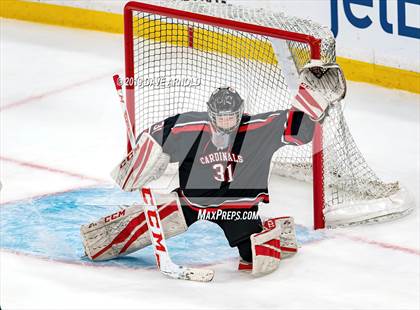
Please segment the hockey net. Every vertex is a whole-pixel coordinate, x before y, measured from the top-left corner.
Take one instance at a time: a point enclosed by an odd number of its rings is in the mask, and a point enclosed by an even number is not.
[[[178,113],[193,111],[206,111],[206,103],[211,93],[220,86],[230,86],[235,88],[246,102],[245,111],[250,114],[287,109],[291,107],[291,100],[293,72],[298,72],[312,59],[320,58],[323,63],[335,63],[335,41],[329,29],[311,21],[261,9],[250,9],[231,5],[184,1],[166,0],[151,4],[130,2],[125,6],[126,92],[128,110],[137,134],[153,124]],[[405,190],[397,183],[385,183],[379,179],[366,162],[356,145],[343,116],[342,101],[331,109],[322,126],[317,128],[313,143],[303,146],[284,146],[273,156],[272,171],[283,176],[313,182],[314,192],[314,214],[315,228],[330,227],[376,221],[399,217],[410,211],[410,204]],[[273,39],[282,41],[287,50],[283,55],[276,55],[272,45]]]

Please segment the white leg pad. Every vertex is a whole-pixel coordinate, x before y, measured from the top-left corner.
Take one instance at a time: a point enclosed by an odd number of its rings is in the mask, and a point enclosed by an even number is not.
[[[276,227],[280,227],[280,243],[281,257],[282,259],[295,255],[298,249],[298,246],[296,237],[295,226],[293,217],[279,217],[277,218],[269,219],[263,222],[263,226],[267,229],[272,229]]]
[[[150,237],[142,205],[134,205],[130,207],[122,209],[95,222],[81,226],[81,235],[86,255],[92,260],[98,261],[111,259],[129,254],[141,249],[151,244]],[[183,213],[177,196],[174,192],[173,194],[159,195],[155,198],[158,204],[158,210],[162,225],[165,238],[173,237],[186,231],[187,227]]]
[[[281,256],[280,247],[280,227],[275,227],[271,229],[266,229],[259,233],[251,235],[251,242],[253,258],[252,275],[258,276],[270,273],[277,269],[280,263]]]

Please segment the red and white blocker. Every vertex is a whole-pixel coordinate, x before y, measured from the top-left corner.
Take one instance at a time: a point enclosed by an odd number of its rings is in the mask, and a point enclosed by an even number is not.
[[[81,235],[86,254],[91,260],[98,261],[111,259],[129,254],[141,249],[151,244],[151,241],[145,216],[143,206],[139,205],[134,205],[130,207],[122,209],[95,222],[81,226]],[[162,195],[157,199],[159,216],[161,220],[165,237],[169,238],[187,231],[187,226],[177,196],[173,193],[165,195]]]
[[[253,258],[253,263],[251,263],[241,260],[238,269],[242,271],[252,271],[253,275],[257,276],[270,273],[278,268],[281,259],[289,257],[293,255],[297,252],[297,246],[294,222],[293,218],[289,217],[278,217],[280,218],[269,219],[263,222],[264,231],[250,236],[251,242]]]
[[[294,99],[292,104],[294,107],[310,116],[314,120],[320,120],[324,115],[324,113],[327,108],[329,103],[320,92],[313,89],[306,84],[305,83],[301,83],[297,94]]]
[[[154,180],[158,179],[166,169],[169,162],[169,156],[163,152],[162,148],[148,132],[143,132],[138,141],[129,154],[115,167],[111,173],[111,177],[120,187],[123,191],[133,191],[140,190],[145,185]]]

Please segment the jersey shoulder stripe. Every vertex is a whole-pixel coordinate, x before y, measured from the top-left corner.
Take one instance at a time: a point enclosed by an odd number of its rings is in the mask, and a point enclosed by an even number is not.
[[[206,132],[210,132],[210,126],[205,124],[200,124],[196,125],[188,125],[181,127],[176,127],[172,128],[172,133],[175,134],[186,132],[199,132],[203,131]]]
[[[201,125],[210,124],[208,123],[210,122],[202,120],[204,121],[195,121],[179,123],[175,124],[174,128],[182,127],[186,126],[197,125]]]
[[[210,125],[206,112],[187,112],[180,115],[176,123],[172,128],[172,133],[175,134],[186,132],[190,132],[205,131],[210,132]]]
[[[242,124],[241,125],[239,128],[239,132],[245,132],[255,130],[270,124],[276,117],[280,116],[280,113],[274,113],[264,119],[256,119],[248,121]]]
[[[201,122],[195,122],[178,124],[173,127],[172,130],[172,134],[176,134],[184,132],[199,132],[201,131],[210,132],[210,127],[209,122],[203,121],[199,121]]]
[[[270,119],[274,118],[281,115],[280,111],[275,113],[270,113],[268,114],[251,116],[249,120],[241,123],[241,125],[245,125],[257,123],[262,123],[266,122]]]

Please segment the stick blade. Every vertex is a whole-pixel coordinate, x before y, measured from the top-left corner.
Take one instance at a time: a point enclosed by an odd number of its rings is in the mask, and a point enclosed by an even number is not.
[[[211,282],[214,277],[214,271],[208,269],[190,268],[179,266],[179,270],[165,271],[161,269],[162,273],[172,278],[176,278],[177,279],[194,281],[199,282]]]

